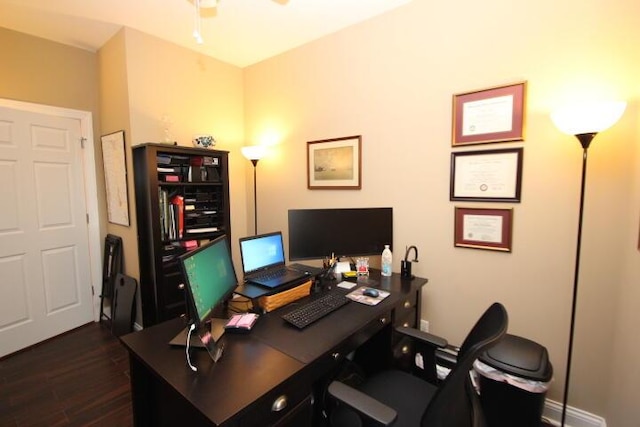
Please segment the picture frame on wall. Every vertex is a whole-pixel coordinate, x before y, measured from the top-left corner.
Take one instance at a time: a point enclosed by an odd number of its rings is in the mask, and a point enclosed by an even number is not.
[[[513,84],[453,95],[452,132],[452,146],[456,146],[524,140],[526,97],[526,81]]]
[[[128,202],[127,175],[125,148],[125,138],[124,131],[123,130],[101,136],[103,163],[104,167],[106,190],[108,221],[111,223],[126,226],[130,225]]]
[[[507,252],[511,252],[512,248],[512,239],[513,209],[509,208],[501,209],[476,208],[462,207],[455,207],[454,246]]]
[[[361,189],[361,135],[313,141],[307,142],[307,189]]]
[[[475,151],[451,152],[450,201],[457,201],[520,202],[521,198],[523,151],[522,147],[508,149]]]

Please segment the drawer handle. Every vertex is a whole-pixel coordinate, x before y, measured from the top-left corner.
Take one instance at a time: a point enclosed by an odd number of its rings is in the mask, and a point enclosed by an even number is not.
[[[286,395],[282,395],[275,399],[273,403],[271,408],[272,412],[279,412],[283,410],[287,407],[287,399]]]
[[[184,290],[185,286],[182,282],[181,284],[178,285],[178,289],[183,290]]]
[[[410,326],[409,322],[405,322],[403,325],[403,327],[407,327],[406,328],[410,327]]]
[[[385,317],[381,318],[380,317],[380,321],[382,324],[386,324],[387,320],[387,318]]]
[[[410,350],[409,346],[405,345],[406,346],[403,346],[401,350],[403,354],[408,354]]]
[[[410,308],[411,306],[411,305],[410,301],[405,301],[404,304],[404,308]]]
[[[338,360],[340,358],[340,354],[339,352],[335,352],[331,354],[333,355],[331,356],[335,359],[333,360]]]

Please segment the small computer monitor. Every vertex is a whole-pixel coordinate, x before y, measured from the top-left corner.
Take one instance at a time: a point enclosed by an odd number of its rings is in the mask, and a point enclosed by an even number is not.
[[[213,318],[216,307],[229,298],[237,286],[237,278],[232,260],[227,237],[224,235],[192,251],[188,252],[180,257],[180,263],[186,284],[187,299],[191,320],[198,328]]]

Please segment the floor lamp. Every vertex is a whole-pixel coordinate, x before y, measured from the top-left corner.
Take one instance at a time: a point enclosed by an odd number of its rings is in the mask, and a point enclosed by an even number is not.
[[[254,194],[254,234],[257,235],[257,187],[256,172],[258,161],[263,158],[266,153],[266,150],[264,146],[256,145],[251,146],[246,146],[241,149],[243,156],[250,160],[253,165],[253,172]]]
[[[565,427],[573,347],[580,263],[585,185],[587,162],[587,154],[589,146],[597,133],[605,130],[617,122],[623,113],[626,106],[625,102],[605,102],[589,104],[585,103],[574,106],[564,107],[553,112],[551,117],[556,126],[564,133],[575,136],[579,141],[583,149],[583,154],[577,237],[571,314],[569,340],[562,411],[561,426]]]

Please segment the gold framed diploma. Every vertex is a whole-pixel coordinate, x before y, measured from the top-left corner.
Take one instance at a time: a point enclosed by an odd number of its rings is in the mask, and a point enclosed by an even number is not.
[[[507,252],[511,252],[512,246],[512,233],[513,209],[497,209],[477,208],[455,207],[455,214],[454,241],[454,246],[472,248],[483,249]]]
[[[453,95],[452,132],[452,146],[524,140],[525,114],[526,82],[520,82],[514,84],[459,94]]]

